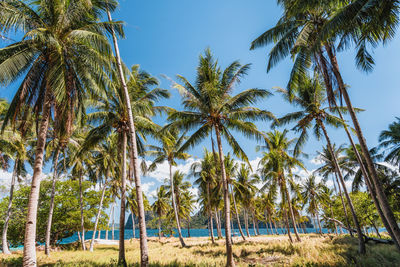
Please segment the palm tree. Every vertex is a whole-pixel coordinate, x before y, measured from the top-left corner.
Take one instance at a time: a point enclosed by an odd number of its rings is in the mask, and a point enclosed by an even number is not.
[[[136,191],[134,187],[132,187],[130,193],[127,198],[126,207],[126,208],[130,210],[132,218],[133,230],[133,235],[135,238],[135,222],[134,218],[139,216],[139,212],[137,200],[136,195]],[[151,210],[151,207],[147,198],[145,194],[143,192],[144,207],[145,211],[147,211]]]
[[[176,181],[174,180],[175,174],[180,175],[178,173],[172,174],[172,166],[177,166],[176,160],[179,159],[184,160],[190,158],[189,154],[180,151],[180,148],[186,138],[184,132],[181,136],[177,128],[164,131],[162,131],[159,138],[162,144],[162,147],[152,146],[148,147],[152,150],[147,152],[150,155],[155,157],[154,161],[149,167],[149,171],[153,171],[157,165],[167,161],[169,165],[170,184],[170,188],[175,188]],[[174,211],[180,243],[181,243],[182,247],[186,246],[182,235],[179,217],[179,213],[176,201],[180,197],[175,195],[175,190],[170,190],[171,194],[172,204]]]
[[[393,7],[397,9],[395,1],[380,1],[358,0],[343,8],[346,2],[342,1],[306,1],[302,0],[294,1],[278,1],[284,7],[284,15],[274,27],[263,34],[252,43],[252,49],[274,42],[276,43],[270,54],[269,69],[281,60],[291,54],[295,59],[288,88],[290,89],[292,84],[301,84],[304,74],[313,62],[316,67],[323,75],[330,103],[337,107],[333,86],[336,84],[345,102],[354,126],[370,177],[371,191],[376,194],[376,198],[372,195],[378,211],[381,207],[382,212],[381,216],[383,223],[387,222],[388,230],[399,250],[400,248],[400,230],[378,177],[362,131],[356,115],[356,111],[353,107],[340,71],[336,55],[335,41],[340,39],[339,48],[345,47],[348,43],[353,42],[357,44],[358,50],[356,58],[358,66],[365,70],[371,70],[373,63],[373,59],[366,48],[368,42],[373,43],[383,39],[390,39],[398,20],[394,19]],[[355,148],[350,133],[346,131],[350,141]],[[361,156],[357,155],[358,161],[362,164]],[[366,20],[360,19],[360,17],[366,16]],[[364,12],[358,12],[361,8]],[[366,22],[370,25],[365,27]],[[368,180],[367,174],[364,179]],[[384,3],[381,7],[380,3]]]
[[[338,177],[337,173],[336,166],[333,161],[333,157],[331,151],[328,147],[323,147],[322,151],[318,153],[318,157],[323,163],[323,165],[316,169],[315,172],[321,174],[325,182],[328,180],[330,175],[332,175],[332,182],[336,191],[336,187],[335,182],[337,183],[338,193],[341,199],[341,201],[346,220],[346,224],[348,229],[350,228],[350,223],[348,220],[347,209],[343,197],[341,186]],[[345,152],[345,148],[343,146],[339,146],[337,149],[335,144],[333,144],[332,147],[340,169],[350,173],[353,171],[347,161],[344,155],[341,154]],[[353,235],[352,231],[349,231],[350,235]]]
[[[237,223],[239,230],[240,233],[243,240],[246,241],[245,235],[244,234],[242,230],[239,214],[237,205],[236,201],[236,197],[232,186],[233,181],[233,177],[236,175],[239,165],[230,155],[230,153],[228,153],[225,158],[225,166],[227,175],[228,185],[229,186],[230,186],[231,195],[234,207]]]
[[[25,162],[28,161],[29,154],[28,150],[34,136],[32,126],[33,121],[21,121],[17,131],[6,128],[0,138],[0,148],[1,152],[0,159],[1,163],[0,168],[7,170],[9,166],[9,160],[14,159],[14,165],[11,180],[9,198],[7,210],[4,221],[2,236],[2,248],[3,254],[11,254],[11,253],[8,247],[7,235],[9,222],[11,218],[13,198],[16,181],[20,181],[20,177],[26,176],[27,172],[25,166]]]
[[[186,181],[184,181],[184,175],[183,173],[179,171],[175,171],[172,176],[173,183],[171,188],[171,185],[166,185],[167,193],[170,198],[171,196],[172,201],[170,202],[174,202],[176,207],[176,213],[175,217],[177,217],[177,225],[181,225],[181,218],[185,218],[186,217],[188,212],[190,213],[191,212],[185,209],[189,208],[190,209],[190,203],[185,203],[189,205],[189,206],[185,208],[183,202],[185,201],[184,194],[191,186],[190,182]],[[172,198],[175,198],[175,200],[173,199]]]
[[[382,131],[379,136],[379,143],[380,141],[379,147],[386,150],[384,151],[388,153],[387,154],[384,160],[396,166],[400,166],[400,118],[396,118],[397,120],[389,125],[387,130]]]
[[[199,162],[194,162],[191,167],[191,175],[196,179],[194,183],[198,185],[200,191],[199,196],[199,202],[201,202],[204,212],[207,213],[209,220],[209,226],[212,243],[215,243],[213,229],[213,221],[212,214],[213,210],[212,203],[213,202],[211,192],[215,185],[216,181],[216,168],[215,164],[214,153],[210,152],[206,149],[204,149],[203,159]]]
[[[167,193],[165,186],[160,186],[157,190],[155,202],[152,205],[153,212],[158,216],[158,231],[159,239],[161,239],[161,222],[162,218],[167,212],[169,208],[169,205]]]
[[[232,148],[235,155],[247,161],[247,157],[242,149],[230,131],[233,129],[242,133],[249,137],[261,137],[261,135],[252,121],[259,120],[269,120],[274,118],[272,113],[249,106],[257,101],[270,95],[267,90],[257,89],[252,89],[246,90],[234,96],[230,95],[234,86],[248,71],[249,65],[242,66],[239,62],[235,61],[226,69],[222,71],[213,57],[210,50],[208,48],[200,58],[195,87],[184,77],[178,76],[184,85],[174,84],[180,91],[183,97],[183,101],[184,111],[170,111],[169,120],[173,122],[169,126],[177,127],[186,130],[196,130],[189,138],[182,147],[183,150],[189,147],[193,147],[210,134],[214,130],[216,135],[219,155],[219,161],[221,172],[224,197],[225,229],[227,257],[227,266],[234,266],[232,247],[230,219],[230,201],[224,161],[224,155],[222,147],[222,136],[224,136]]]
[[[335,154],[329,137],[326,128],[326,124],[337,128],[345,123],[341,119],[328,112],[329,106],[324,107],[326,100],[324,87],[320,82],[317,74],[316,77],[312,78],[306,76],[302,78],[302,84],[297,87],[295,91],[291,93],[288,90],[282,89],[277,90],[282,93],[285,99],[294,105],[301,107],[302,110],[288,114],[278,120],[280,124],[284,125],[294,121],[296,122],[294,129],[296,131],[301,132],[300,136],[295,147],[295,154],[298,154],[298,151],[302,146],[308,137],[308,130],[312,127],[315,135],[319,140],[322,131],[324,137],[327,143],[327,148],[331,154],[333,163],[342,186],[351,211],[354,224],[356,228],[359,241],[359,250],[362,255],[366,253],[365,245],[360,225],[357,217],[350,197],[347,192],[342,172]]]
[[[321,184],[316,182],[316,178],[314,175],[310,175],[305,181],[302,186],[303,190],[301,194],[304,200],[304,204],[308,204],[307,211],[309,213],[315,217],[317,218],[318,225],[320,234],[322,234],[322,230],[319,217],[319,206],[321,205],[323,198],[322,186]]]
[[[118,153],[117,148],[115,144],[117,140],[116,135],[109,137],[106,141],[101,143],[97,148],[95,152],[94,161],[96,168],[91,174],[97,182],[101,185],[102,189],[101,188],[102,193],[99,204],[99,208],[96,216],[94,228],[89,250],[92,252],[94,245],[94,241],[99,220],[101,213],[104,198],[107,187],[109,182],[109,178],[115,176],[115,171],[118,165],[117,158]]]
[[[294,232],[296,236],[296,240],[300,242],[301,240],[298,234],[296,224],[292,207],[290,195],[288,190],[287,181],[291,173],[291,169],[297,166],[304,169],[302,162],[296,156],[290,156],[288,152],[290,148],[296,140],[294,139],[289,139],[286,137],[288,130],[281,132],[274,130],[276,131],[266,133],[265,140],[265,147],[260,147],[260,149],[267,149],[259,163],[261,176],[263,180],[267,182],[263,187],[274,186],[280,189],[282,201],[282,209],[290,241],[293,242],[290,232],[288,213],[293,225]]]
[[[66,1],[56,2],[52,1],[23,3],[15,0],[7,0],[0,3],[0,30],[5,34],[10,32],[21,31],[24,38],[20,41],[0,49],[0,81],[6,85],[15,81],[23,73],[25,76],[11,104],[4,125],[8,123],[17,114],[23,111],[24,106],[29,105],[34,106],[33,113],[40,119],[31,187],[25,233],[23,266],[37,266],[35,249],[37,208],[43,163],[43,158],[50,115],[52,106],[59,105],[69,106],[71,116],[68,122],[73,120],[73,111],[78,109],[80,100],[89,92],[95,94],[99,87],[94,81],[103,81],[112,59],[108,42],[104,34],[109,26],[98,20],[105,8],[104,2],[95,1]],[[107,6],[111,9],[116,8],[116,1],[110,0]],[[115,23],[113,28],[118,28],[119,23]]]
[[[268,224],[269,226],[271,234],[274,234],[273,229],[275,229],[275,231],[278,235],[275,223],[273,219],[276,211],[275,210],[275,205],[277,198],[277,188],[273,185],[266,189],[264,187],[260,190],[268,193],[262,193],[261,198],[262,208],[264,209],[266,225],[268,228]]]
[[[189,236],[190,238],[190,224],[191,214],[193,211],[194,210],[196,201],[194,197],[195,197],[193,193],[187,189],[182,193],[181,205],[181,217],[186,217],[187,221],[188,238]]]
[[[258,190],[256,185],[259,181],[259,177],[251,173],[250,168],[244,164],[241,164],[240,168],[236,174],[236,178],[233,182],[233,191],[236,197],[243,207],[244,212],[245,226],[246,232],[248,237],[250,237],[248,226],[248,222],[249,212],[250,211],[254,210],[255,200],[255,196]]]
[[[118,143],[121,147],[122,154],[120,166],[121,178],[121,201],[120,224],[120,250],[124,250],[124,230],[123,232],[125,217],[125,198],[126,177],[127,171],[126,167],[127,161],[127,150],[131,153],[132,147],[128,149],[129,119],[129,113],[124,101],[125,97],[123,93],[119,90],[120,82],[114,77],[118,74],[113,72],[113,80],[105,94],[90,103],[97,109],[88,115],[88,121],[97,126],[89,132],[83,145],[82,151],[87,151],[106,138],[111,134],[117,132],[119,137]],[[155,106],[155,102],[162,98],[168,97],[169,93],[166,90],[158,88],[159,81],[146,72],[140,70],[138,64],[132,67],[127,85],[130,98],[130,108],[134,111],[135,129],[135,140],[136,148],[142,156],[144,152],[144,142],[147,135],[154,135],[160,127],[152,121],[152,117],[158,112],[163,111],[162,107]],[[139,222],[141,227],[144,220],[139,213]],[[120,252],[120,256],[121,262],[124,262],[124,253]],[[141,248],[147,242],[142,240],[143,235],[141,233]]]

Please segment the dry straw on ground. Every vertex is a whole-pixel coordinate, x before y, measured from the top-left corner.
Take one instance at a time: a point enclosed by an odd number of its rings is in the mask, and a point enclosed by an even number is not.
[[[400,255],[393,246],[371,244],[367,246],[367,256],[360,256],[357,252],[357,240],[348,236],[338,237],[327,235],[321,236],[313,234],[302,236],[303,242],[291,245],[288,241],[286,236],[263,236],[249,238],[247,242],[243,242],[238,238],[234,238],[234,255],[238,266],[400,266]],[[161,243],[156,238],[151,238],[149,244],[151,266],[225,266],[225,245],[222,239],[214,245],[206,238],[186,238],[188,247],[182,249],[177,238],[164,238]],[[53,252],[49,258],[42,252],[38,252],[39,266],[94,266],[99,267],[116,266],[118,255],[118,246],[97,246],[94,252],[74,250],[66,250],[59,252]],[[126,255],[129,266],[137,266],[139,258],[139,241],[126,241]],[[20,266],[22,259],[21,251],[10,256],[0,256],[1,266]]]

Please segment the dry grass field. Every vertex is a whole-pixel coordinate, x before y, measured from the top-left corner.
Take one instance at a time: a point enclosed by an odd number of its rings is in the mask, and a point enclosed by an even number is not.
[[[400,266],[400,255],[393,246],[385,245],[367,244],[367,255],[361,257],[357,252],[357,240],[347,236],[337,237],[329,235],[322,236],[311,234],[302,236],[303,242],[290,244],[286,236],[262,236],[249,238],[245,243],[238,238],[234,238],[234,255],[238,266]],[[156,239],[149,239],[150,266],[224,266],[225,260],[224,253],[225,249],[224,240],[220,240],[214,245],[206,238],[187,238],[187,248],[181,248],[177,239],[168,237],[160,242]],[[42,252],[38,252],[38,258],[39,266],[94,266],[98,267],[117,266],[118,252],[118,246],[96,246],[94,252],[76,250],[72,248],[64,249],[59,252],[53,252],[49,258]],[[126,241],[126,257],[129,266],[137,266],[139,259],[139,241]],[[16,252],[9,256],[0,256],[0,266],[21,266],[22,260],[22,252]]]

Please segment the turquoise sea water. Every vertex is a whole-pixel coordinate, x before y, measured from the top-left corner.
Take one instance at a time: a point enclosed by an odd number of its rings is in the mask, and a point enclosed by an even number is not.
[[[205,237],[209,236],[208,229],[190,229],[190,237]],[[74,242],[78,240],[77,232],[74,235],[68,238],[63,239],[61,242],[63,244]],[[158,237],[158,229],[148,229],[146,234],[150,237]],[[125,230],[125,239],[129,239],[133,238],[133,230],[132,229],[128,230]],[[85,234],[85,240],[91,239],[94,231],[87,231]],[[259,230],[261,235],[267,235],[268,233],[267,228],[260,228]],[[117,240],[119,239],[119,230],[114,230],[114,239]],[[319,230],[313,228],[307,228],[307,233],[314,233]],[[188,229],[182,229],[182,233],[183,237],[188,237]],[[239,230],[234,228],[233,232],[235,236],[240,236]],[[101,231],[101,239],[105,239],[106,231]],[[139,231],[137,228],[135,232],[135,237],[139,239]],[[111,239],[112,235],[112,231],[108,231],[108,239]],[[284,229],[278,229],[278,232],[281,234],[285,233]],[[254,235],[253,229],[249,229],[250,235]],[[323,233],[328,233],[327,229],[323,228]],[[218,230],[214,229],[214,235],[217,236],[217,231]],[[175,230],[174,236],[177,237],[178,235]],[[222,234],[225,235],[224,229],[222,229]],[[96,234],[96,240],[98,237],[98,231]]]
[[[190,229],[190,237],[205,237],[209,236],[208,229]],[[78,236],[76,232],[73,236],[64,239],[59,242],[62,244],[66,244],[78,241]],[[147,229],[147,233],[148,237],[158,237],[158,229]],[[133,238],[133,230],[132,229],[128,230],[125,230],[125,239],[128,240]],[[93,231],[86,231],[85,234],[85,240],[91,240],[93,233]],[[259,230],[261,235],[267,235],[268,233],[267,228],[260,228]],[[116,229],[114,232],[114,240],[119,240],[119,230]],[[307,233],[314,233],[319,230],[315,228],[307,228]],[[182,229],[182,233],[183,237],[188,237],[188,229]],[[234,228],[233,232],[234,236],[240,236],[239,230]],[[102,230],[101,233],[101,239],[105,239],[106,231]],[[281,228],[278,228],[278,232],[281,234],[285,234],[285,230]],[[112,238],[112,231],[108,231],[108,239],[111,240]],[[135,238],[139,238],[139,231],[140,230],[136,229],[135,234]],[[16,248],[10,248],[10,250],[20,250],[24,248],[21,246]],[[250,235],[254,235],[253,229],[249,229]],[[328,233],[328,229],[323,228],[323,233]],[[218,230],[214,229],[214,235],[217,236],[217,231]],[[174,236],[177,237],[178,235],[175,230]],[[222,234],[225,235],[224,229],[222,229]],[[98,237],[98,231],[96,234],[96,240]],[[290,230],[293,232],[293,229]]]

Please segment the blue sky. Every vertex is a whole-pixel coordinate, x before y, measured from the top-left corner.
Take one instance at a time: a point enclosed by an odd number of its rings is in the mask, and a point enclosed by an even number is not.
[[[282,12],[275,1],[255,0],[248,1],[238,0],[204,0],[200,1],[188,0],[157,0],[147,1],[121,0],[119,9],[113,15],[113,19],[125,21],[126,39],[120,41],[121,56],[127,65],[140,64],[142,68],[160,79],[162,87],[171,89],[172,98],[161,103],[180,109],[180,96],[175,90],[170,88],[171,83],[159,75],[164,74],[174,79],[177,74],[181,74],[193,82],[199,55],[208,47],[213,51],[221,66],[225,67],[234,60],[238,60],[242,63],[253,63],[249,74],[236,89],[236,93],[244,89],[258,87],[272,90],[276,86],[282,87],[286,85],[292,64],[291,59],[286,59],[270,72],[266,73],[266,59],[270,47],[249,51],[251,41],[276,23]],[[384,47],[377,48],[374,52],[376,65],[372,73],[366,75],[355,68],[353,50],[339,55],[339,63],[345,81],[350,87],[349,92],[355,106],[367,110],[358,116],[369,146],[375,146],[380,132],[399,115],[400,83],[399,67],[400,51],[400,39],[398,37]],[[259,106],[273,112],[277,117],[295,110],[284,102],[278,94],[258,104]],[[259,156],[255,151],[256,142],[238,136],[239,141],[252,160]],[[323,143],[311,138],[305,148],[311,158],[315,156],[315,151],[320,150]],[[328,129],[334,142],[340,144],[348,142],[341,130]],[[15,91],[15,85],[7,88],[0,88],[0,96],[10,99]],[[158,184],[157,180],[148,178],[143,180],[153,190]],[[200,146],[189,152],[195,157],[201,157],[203,148]],[[258,123],[259,128],[264,131],[269,131],[269,123]],[[310,169],[315,168],[308,160],[306,164]],[[161,119],[155,119],[160,124],[166,123]],[[225,152],[230,150],[225,146]],[[209,142],[203,144],[208,146]]]

